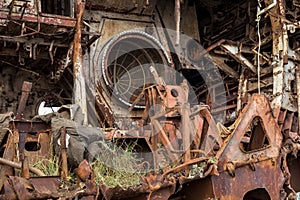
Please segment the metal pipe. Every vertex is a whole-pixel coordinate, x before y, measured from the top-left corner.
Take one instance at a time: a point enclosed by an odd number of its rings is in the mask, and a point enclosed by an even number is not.
[[[180,43],[180,17],[181,17],[180,13],[181,15],[180,10],[180,0],[175,0],[175,11],[174,11],[176,26],[176,39],[175,44],[177,47]]]
[[[296,82],[297,96],[298,116],[300,112],[300,71],[299,66],[296,66]],[[300,136],[300,120],[298,120],[298,133]]]
[[[237,113],[239,113],[241,111],[242,107],[242,98],[243,98],[242,96],[244,92],[245,91],[242,91],[244,87],[243,86],[245,77],[244,74],[244,67],[242,67],[241,76],[240,74],[238,89],[237,107]]]
[[[17,163],[3,158],[0,158],[0,164],[2,165],[6,165],[17,169],[21,169],[22,167],[21,163]],[[46,176],[43,172],[38,169],[33,167],[29,167],[29,170],[33,173],[39,176]]]
[[[268,6],[262,10],[257,13],[257,16],[259,16],[271,9],[277,4],[277,0],[274,0],[273,3],[272,3]]]
[[[29,167],[28,157],[26,155],[22,161],[21,166],[22,170],[21,168],[21,176],[24,178],[30,178]]]
[[[61,133],[60,139],[61,147],[60,145],[61,155],[61,175],[62,179],[67,180],[68,175],[68,171],[67,156],[66,138],[66,128],[64,127],[63,126],[60,130],[60,135]]]

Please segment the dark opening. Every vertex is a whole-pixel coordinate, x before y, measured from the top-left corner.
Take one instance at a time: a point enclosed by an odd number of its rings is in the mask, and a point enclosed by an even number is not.
[[[73,8],[73,0],[41,0],[41,8],[43,13],[53,14],[60,15],[68,16],[72,16],[72,12],[73,13],[71,9]]]
[[[252,190],[247,192],[244,197],[243,200],[271,200],[269,193],[265,190],[267,189],[261,188],[257,188],[259,189]]]
[[[300,192],[300,178],[299,180],[300,172],[300,158],[295,156],[291,154],[288,154],[287,158],[287,162],[289,170],[291,174],[291,178],[290,182],[292,187],[296,192]],[[299,154],[298,155],[299,157]]]
[[[40,150],[41,146],[40,147],[40,143],[36,142],[26,142],[25,145],[25,150],[30,151],[36,151]]]
[[[0,142],[0,157],[4,157],[3,156],[5,149],[6,145],[5,144],[7,143],[9,132],[7,132],[4,136]]]
[[[257,116],[257,117],[254,118],[251,123],[243,137],[241,142],[241,146],[242,150],[247,152],[257,150],[268,147],[270,144],[270,142],[266,134],[264,126],[261,118]]]
[[[177,96],[178,98],[178,94],[179,95],[177,90],[176,89],[172,89],[171,91],[171,95],[176,98]]]
[[[297,92],[296,84],[295,80],[292,80],[290,83],[291,88],[291,92],[294,94],[298,93]]]

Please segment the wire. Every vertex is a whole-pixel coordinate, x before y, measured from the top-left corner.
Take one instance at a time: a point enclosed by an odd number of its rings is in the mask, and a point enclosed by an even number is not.
[[[25,71],[33,74],[37,76],[40,76],[40,74],[30,70],[16,66],[11,63],[1,60],[0,61],[1,62],[4,64],[8,65],[17,69]]]
[[[256,18],[257,23],[257,27],[258,43],[258,47],[257,62],[257,70],[258,86],[258,94],[262,93],[261,92],[260,85],[260,70],[261,72],[260,65],[260,59],[261,43],[260,27],[260,23],[261,15],[260,17],[259,12],[260,10],[258,6],[257,15],[257,20]]]

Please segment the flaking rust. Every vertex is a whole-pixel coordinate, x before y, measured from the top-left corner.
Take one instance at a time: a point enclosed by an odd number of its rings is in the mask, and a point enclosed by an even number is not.
[[[245,1],[223,0],[214,1],[204,0],[182,1],[102,0],[34,1],[0,0],[0,192],[0,199],[59,199],[152,200],[265,199],[297,199],[300,193],[299,169],[300,129],[299,125],[300,97],[299,53],[300,47],[299,20],[300,6],[296,0],[251,0]]]

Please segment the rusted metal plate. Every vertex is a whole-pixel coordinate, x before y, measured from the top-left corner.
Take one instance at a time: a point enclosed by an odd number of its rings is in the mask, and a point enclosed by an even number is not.
[[[18,121],[11,121],[10,126],[11,130],[15,132],[18,136],[17,140],[13,140],[14,143],[18,145],[19,149],[19,158],[15,157],[16,159],[20,160],[20,161],[24,159],[24,156],[28,156],[28,161],[32,164],[39,160],[47,158],[49,159],[52,152],[51,147],[51,142],[50,125],[43,122]],[[11,143],[11,140],[7,141]]]
[[[1,199],[19,199],[21,200],[26,199],[30,200],[39,199],[51,199],[66,198],[85,197],[85,199],[94,199],[96,195],[96,188],[93,180],[93,187],[87,183],[82,186],[77,185],[77,186],[70,188],[63,184],[60,178],[55,176],[49,177],[35,177],[28,179],[22,178],[15,176],[9,176],[4,183],[3,192],[0,196]]]
[[[138,200],[148,199],[155,200],[167,200],[175,191],[176,186],[176,182],[174,180],[162,179],[163,177],[159,175],[149,175],[147,176],[142,178],[142,183],[140,186],[124,189],[120,187],[110,188],[109,188],[104,185],[100,184],[100,190],[105,200],[123,200],[127,199]]]
[[[14,160],[16,155],[15,154],[15,149],[16,147],[14,141],[14,135],[19,134],[16,131],[12,133],[14,134],[9,134],[8,137],[7,141],[9,141],[4,145],[6,145],[5,148],[6,146],[3,156],[3,158],[13,161]],[[14,169],[8,166],[0,166],[0,185],[0,189],[3,186],[4,182],[5,179],[7,175],[13,175],[14,173]]]
[[[8,199],[36,199],[51,198],[56,198],[58,197],[60,181],[57,177],[43,177],[27,179],[22,178],[14,176],[10,176],[10,177],[6,179],[4,186],[4,193],[1,198]]]
[[[220,176],[213,176],[212,179],[214,191],[216,196],[215,197],[222,200],[232,199],[233,200],[238,200],[243,199],[244,195],[249,191],[254,190],[260,188],[265,188],[269,194],[273,199],[281,199],[280,194],[282,188],[284,183],[284,179],[283,174],[280,168],[280,160],[278,157],[277,159],[265,161],[254,164],[255,168],[254,170],[247,166],[242,167],[235,170],[235,177],[230,176],[227,172],[220,173]],[[266,197],[262,199],[267,199]]]

